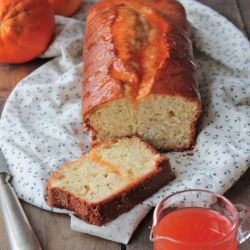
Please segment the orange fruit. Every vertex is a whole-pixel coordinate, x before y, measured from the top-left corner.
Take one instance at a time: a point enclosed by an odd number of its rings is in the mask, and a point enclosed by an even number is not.
[[[79,8],[81,4],[81,0],[48,0],[48,1],[54,10],[57,15],[60,15],[68,17],[68,16],[72,16]]]
[[[0,62],[9,63],[21,63],[29,61],[41,54],[47,47],[53,35],[55,24],[54,14],[47,0],[0,0]]]

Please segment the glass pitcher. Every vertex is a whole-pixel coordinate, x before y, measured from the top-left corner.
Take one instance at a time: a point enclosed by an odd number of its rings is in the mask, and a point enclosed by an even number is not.
[[[240,204],[234,205],[227,199],[223,196],[206,190],[184,190],[171,195],[161,201],[157,206],[154,212],[153,219],[153,224],[150,236],[150,240],[153,241],[154,246],[154,250],[238,250],[238,245],[246,241],[250,236],[250,209],[244,205]],[[204,228],[206,222],[212,228]],[[189,236],[182,234],[183,232],[186,232]],[[184,221],[180,220],[184,217]]]

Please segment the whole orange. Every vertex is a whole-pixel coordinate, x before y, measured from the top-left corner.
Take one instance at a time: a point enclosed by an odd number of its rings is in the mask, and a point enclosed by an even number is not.
[[[81,0],[48,0],[48,1],[54,10],[57,15],[67,16],[66,17],[73,15],[79,8],[81,3]]]
[[[47,47],[52,37],[55,26],[55,21],[53,12],[47,0],[0,0],[0,62],[9,63],[20,63],[30,61],[42,53]]]

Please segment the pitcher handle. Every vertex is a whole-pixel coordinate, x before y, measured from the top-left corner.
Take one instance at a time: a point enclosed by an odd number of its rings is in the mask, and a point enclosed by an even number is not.
[[[238,236],[238,240],[239,244],[241,244],[245,242],[249,237],[250,239],[250,208],[242,204],[235,204],[235,206],[238,212],[239,218]]]

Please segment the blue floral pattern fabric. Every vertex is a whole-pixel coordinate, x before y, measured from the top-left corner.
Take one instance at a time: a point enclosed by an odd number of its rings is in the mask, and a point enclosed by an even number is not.
[[[102,228],[95,227],[81,221],[71,215],[73,229],[123,243],[127,243],[133,232],[140,221],[148,212],[150,206],[154,206],[164,197],[178,190],[193,188],[206,189],[222,193],[232,186],[249,167],[250,155],[250,46],[249,42],[239,30],[226,19],[214,11],[192,0],[180,0],[187,12],[187,16],[190,23],[197,65],[197,76],[200,86],[203,109],[203,114],[200,122],[197,142],[192,155],[186,152],[178,153],[172,152],[167,154],[177,177],[176,179],[142,204]],[[68,211],[49,208],[46,202],[47,195],[46,191],[48,179],[55,170],[65,162],[71,161],[89,150],[91,138],[89,133],[84,132],[81,116],[82,48],[85,15],[88,8],[94,1],[85,2],[81,11],[72,18],[56,17],[57,26],[55,39],[42,57],[52,59],[29,75],[19,83],[8,98],[1,117],[0,126],[0,146],[6,158],[10,171],[13,176],[12,184],[20,198],[38,207],[57,212],[69,213]]]

